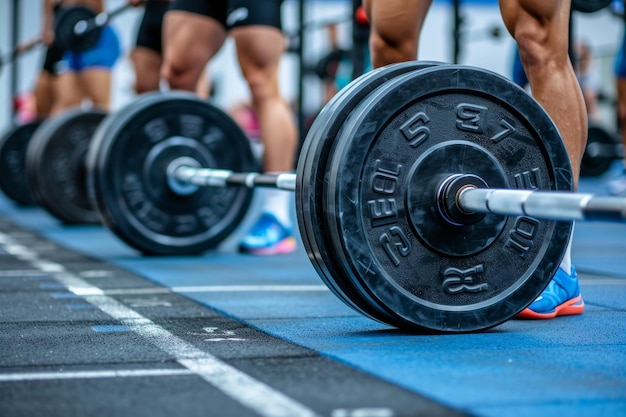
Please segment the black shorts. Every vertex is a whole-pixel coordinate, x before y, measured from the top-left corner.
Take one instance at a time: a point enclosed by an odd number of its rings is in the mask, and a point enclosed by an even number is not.
[[[57,75],[56,69],[56,65],[62,58],[64,54],[64,51],[53,43],[50,47],[47,48],[42,67],[42,70],[52,75]]]
[[[269,26],[282,30],[281,7],[283,0],[175,0],[171,9],[185,11],[209,17],[214,19],[221,23],[226,29],[255,25]]]
[[[161,55],[162,52],[162,26],[164,14],[170,7],[172,3],[166,2],[154,1],[150,1],[146,3],[143,17],[137,32],[136,42],[136,46],[146,48],[154,51]]]

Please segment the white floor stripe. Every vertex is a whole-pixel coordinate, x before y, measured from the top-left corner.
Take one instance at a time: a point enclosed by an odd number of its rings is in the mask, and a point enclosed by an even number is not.
[[[328,291],[330,290],[324,285],[240,285],[234,286],[180,286],[172,287],[171,290],[178,293],[201,292],[305,292]]]
[[[42,271],[38,270],[3,270],[5,271],[0,271],[0,277],[17,277],[36,276],[40,276],[45,275]]]
[[[317,415],[314,411],[235,368],[225,363],[179,338],[140,314],[106,295],[99,289],[76,275],[69,272],[61,265],[40,258],[37,253],[13,241],[10,236],[0,233],[0,242],[6,251],[20,259],[29,262],[37,268],[54,274],[55,279],[67,287],[69,291],[81,296],[87,301],[123,324],[128,326],[135,332],[148,340],[153,344],[171,355],[181,364],[232,398],[260,415],[268,417],[312,417]]]
[[[86,371],[74,371],[66,372],[62,371],[56,372],[34,372],[20,373],[0,374],[0,382],[38,381],[43,380],[80,379],[126,378],[131,377],[147,377],[168,376],[195,375],[194,372],[188,369],[143,369],[141,370],[108,370]]]
[[[611,286],[622,286],[626,285],[626,279],[613,279],[609,278],[587,279],[583,279],[579,278],[579,284],[587,286],[602,286],[606,285]]]
[[[102,290],[98,288],[83,288],[81,287],[72,289],[78,295],[84,296],[91,295],[146,295],[176,293],[200,293],[205,292],[209,293],[222,292],[322,292],[329,291],[325,285],[241,285],[237,286],[180,286],[169,288],[160,287],[138,288],[130,288],[110,289]]]

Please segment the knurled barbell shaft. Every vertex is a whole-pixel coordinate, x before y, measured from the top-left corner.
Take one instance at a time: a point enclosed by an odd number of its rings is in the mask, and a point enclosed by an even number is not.
[[[570,221],[576,220],[621,221],[626,220],[626,198],[602,196],[579,193],[507,189],[467,188],[460,191],[457,198],[457,202],[460,209],[466,212],[487,213],[506,215],[523,215],[535,218],[544,219]]]
[[[277,173],[273,174],[253,173],[238,173],[228,170],[201,168],[197,168],[189,166],[180,166],[173,170],[173,175],[177,181],[198,186],[221,186],[234,185],[245,186],[250,188],[257,187],[267,187],[276,188],[289,191],[295,191],[296,178],[296,174],[292,173]]]

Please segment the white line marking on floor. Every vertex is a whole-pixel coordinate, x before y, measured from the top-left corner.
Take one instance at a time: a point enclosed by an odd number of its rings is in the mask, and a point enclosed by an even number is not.
[[[171,288],[173,292],[181,293],[190,292],[272,292],[305,292],[328,291],[330,290],[324,285],[240,285],[234,286],[177,286]]]
[[[85,371],[69,371],[47,372],[34,372],[18,373],[0,374],[0,382],[10,382],[31,381],[50,380],[73,379],[92,379],[115,378],[144,377],[172,376],[189,375],[195,375],[195,373],[188,369],[135,369],[133,370],[107,370]]]
[[[83,279],[65,270],[64,266],[40,258],[39,254],[17,243],[8,235],[0,233],[0,244],[9,253],[39,269],[54,273],[55,279],[67,287],[69,291],[82,296],[84,299],[146,339],[154,345],[173,356],[177,362],[193,372],[236,401],[265,417],[313,417],[317,415],[314,411],[265,384],[188,343],[174,335],[145,317],[114,299],[104,294],[102,290],[90,284]]]
[[[579,284],[587,286],[600,286],[604,285],[613,286],[622,286],[626,285],[626,279],[612,279],[608,278],[588,279],[579,279]]]
[[[206,292],[210,293],[221,292],[324,292],[331,291],[324,285],[240,285],[236,286],[179,286],[170,288],[160,287],[138,288],[130,288],[110,289],[102,290],[98,288],[74,288],[75,293],[82,296],[91,295],[146,295],[176,293],[199,293]]]
[[[28,269],[30,270],[8,270],[0,271],[0,277],[26,277],[39,276],[46,275],[39,270],[32,270]]]
[[[21,269],[19,270],[4,270],[0,271],[0,277],[15,277],[36,276],[45,275],[40,269],[35,270],[29,269]],[[84,278],[99,278],[110,277],[114,275],[112,271],[104,270],[98,270],[94,271],[90,270],[88,271],[81,271],[77,274]]]

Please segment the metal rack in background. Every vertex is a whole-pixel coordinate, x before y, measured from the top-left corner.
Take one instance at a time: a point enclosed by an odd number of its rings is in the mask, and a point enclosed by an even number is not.
[[[12,0],[11,5],[11,23],[10,40],[11,50],[15,50],[18,46],[19,42],[20,23],[20,18],[19,14],[20,8],[20,0]],[[17,110],[13,104],[13,98],[17,96],[19,83],[19,71],[17,71],[17,61],[14,61],[9,67],[10,87],[9,104],[7,107],[10,112],[10,119],[13,120],[16,116]]]

